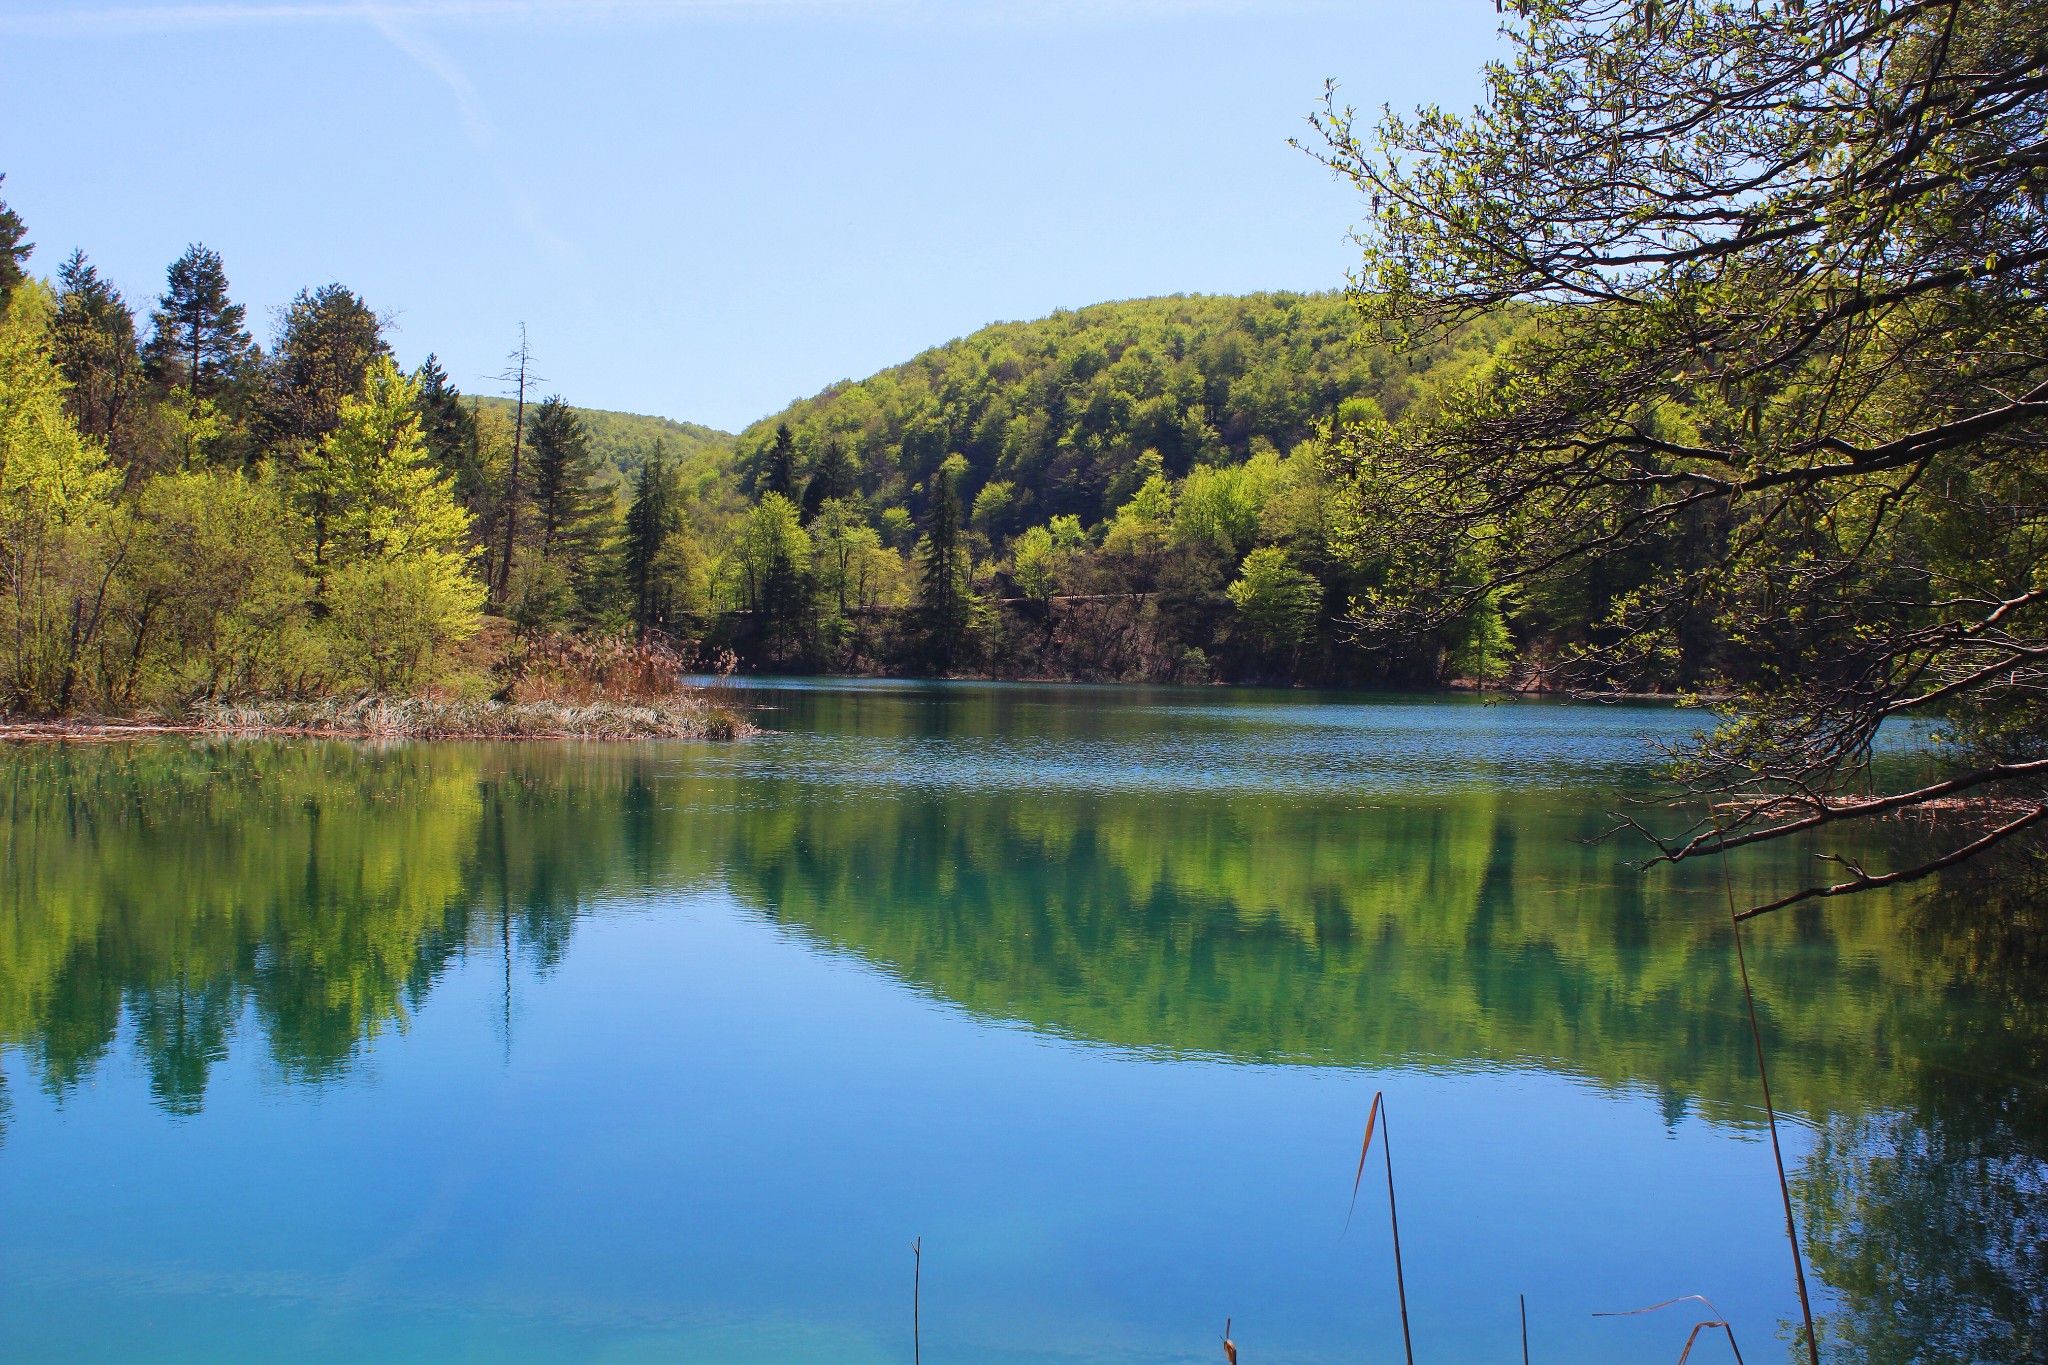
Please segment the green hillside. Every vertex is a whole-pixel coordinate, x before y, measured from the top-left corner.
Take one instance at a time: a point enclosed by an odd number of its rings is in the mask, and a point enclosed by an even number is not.
[[[737,439],[741,477],[757,481],[780,424],[791,427],[802,469],[812,466],[828,440],[838,438],[852,457],[862,491],[875,507],[922,506],[921,487],[949,454],[963,454],[970,468],[958,491],[968,503],[988,481],[1009,481],[1017,487],[1010,525],[1019,527],[1069,513],[1096,522],[1131,490],[1131,472],[1144,452],[1155,451],[1169,477],[1198,466],[1240,463],[1265,443],[1286,452],[1338,413],[1380,409],[1395,418],[1421,394],[1423,372],[1490,353],[1504,324],[1473,329],[1457,347],[1402,354],[1390,346],[1359,343],[1361,325],[1353,304],[1340,293],[1268,293],[1245,296],[1175,296],[1099,304],[1033,321],[995,324],[860,381],[843,382],[747,428]]]
[[[602,470],[608,470],[620,484],[628,484],[659,443],[683,474],[684,485],[704,492],[715,478],[729,469],[735,438],[731,433],[663,417],[578,407],[574,409],[588,432],[591,451]],[[481,396],[478,405],[511,415],[515,406],[511,399]]]

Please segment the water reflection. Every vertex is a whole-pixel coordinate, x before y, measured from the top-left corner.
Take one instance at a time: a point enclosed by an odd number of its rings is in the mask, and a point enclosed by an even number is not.
[[[1949,1024],[1910,1055],[1896,1103],[1875,1111],[1829,1115],[1797,1184],[1814,1265],[1842,1302],[1830,1323],[1830,1359],[1862,1365],[2048,1359],[2048,1091],[2048,900],[2041,869],[2008,864],[1936,889],[1915,904],[1907,926],[1930,987],[1957,1005]]]
[[[1658,1095],[1667,1115],[1752,1126],[1756,1089],[1717,881],[1632,873],[1614,847],[1594,844],[1620,770],[1617,743],[1546,716],[1525,735],[1489,713],[1437,731],[1388,718],[1362,760],[1357,719],[1328,715],[1232,755],[1230,707],[1053,707],[1014,695],[917,698],[861,691],[783,696],[781,722],[802,734],[741,749],[169,744],[13,751],[0,781],[0,1038],[60,1100],[126,1047],[165,1113],[198,1113],[213,1069],[236,1047],[260,1047],[286,1079],[315,1086],[345,1075],[375,1039],[398,1030],[462,957],[502,954],[506,972],[545,973],[569,951],[580,918],[687,889],[718,888],[815,944],[863,959],[974,1014],[1093,1044],[1236,1060],[1372,1067],[1539,1068]],[[1798,1188],[1819,1275],[1836,1295],[1829,1336],[1847,1359],[2040,1359],[2048,1234],[2048,1029],[2037,939],[1985,927],[2026,924],[2028,901],[1987,917],[1980,888],[1941,898],[1790,916],[1759,930],[1760,999],[1779,1094],[1818,1134]],[[1798,849],[1747,871],[1746,895],[1798,875]],[[1486,782],[1449,779],[1505,748],[1519,755]],[[1201,781],[1161,780],[1194,753]]]

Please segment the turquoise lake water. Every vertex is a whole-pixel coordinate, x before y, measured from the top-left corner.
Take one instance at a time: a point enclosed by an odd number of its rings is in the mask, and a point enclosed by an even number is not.
[[[1752,1361],[1788,1358],[1797,1303],[1718,868],[1636,870],[1640,845],[1593,841],[1621,808],[1666,825],[1697,815],[1652,804],[1655,751],[1703,721],[1673,709],[1290,693],[791,682],[747,689],[768,734],[732,745],[400,745],[163,742],[0,751],[0,1360],[43,1362],[909,1362],[913,1239],[922,1237],[921,1359],[931,1362],[1217,1362],[1226,1317],[1247,1362],[1399,1361],[1401,1334],[1378,1154],[1345,1224],[1367,1106],[1386,1092],[1417,1360],[1519,1361],[1522,1294],[1535,1361],[1672,1361],[1704,1309],[1597,1318],[1692,1293],[1712,1299]],[[1968,898],[1918,892],[1786,914],[1753,926],[1750,961],[1831,1360],[2041,1360],[2048,1337],[2048,995],[2037,959],[1986,928]],[[1735,865],[1733,894],[1748,902],[1822,872],[1811,845],[1762,850]]]

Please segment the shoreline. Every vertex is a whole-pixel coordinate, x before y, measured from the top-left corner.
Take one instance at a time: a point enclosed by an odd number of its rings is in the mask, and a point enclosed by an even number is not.
[[[108,743],[126,740],[182,737],[509,742],[586,740],[618,742],[639,740],[730,741],[760,733],[735,708],[688,697],[635,703],[604,702],[450,703],[418,698],[246,704],[205,707],[195,719],[88,716],[32,719],[0,718],[0,743]]]
[[[687,697],[637,702],[454,703],[420,697],[216,704],[187,720],[138,716],[0,717],[0,743],[98,743],[180,736],[359,740],[536,741],[662,739],[713,741],[737,739],[761,733],[729,698],[714,702]],[[1455,683],[1427,690],[1435,695],[1600,704],[1639,703],[1718,705],[1733,699],[1723,694],[1611,693],[1559,688],[1485,688]],[[841,678],[856,681],[1076,684],[1074,679],[954,675],[938,678],[904,674],[763,674],[748,675],[738,686],[785,677]],[[1327,690],[1271,684],[1212,683],[1189,685],[1218,690]],[[1146,687],[1158,683],[1098,683],[1081,685]],[[1369,693],[1378,689],[1341,689]]]

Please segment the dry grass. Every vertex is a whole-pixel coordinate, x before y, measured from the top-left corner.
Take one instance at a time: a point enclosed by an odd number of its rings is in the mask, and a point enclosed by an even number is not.
[[[194,713],[198,726],[207,732],[233,734],[280,734],[389,739],[672,739],[727,740],[755,732],[737,713],[692,693],[678,692],[637,702],[595,700],[584,703],[554,700],[452,701],[427,698],[370,698],[204,704]]]

